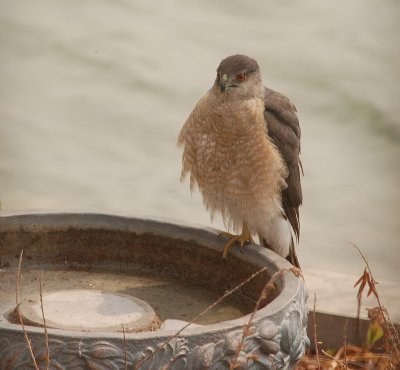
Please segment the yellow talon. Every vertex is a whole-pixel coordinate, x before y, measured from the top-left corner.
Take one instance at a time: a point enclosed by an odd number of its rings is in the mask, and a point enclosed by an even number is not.
[[[230,248],[236,243],[237,241],[242,248],[246,243],[254,243],[252,236],[246,224],[244,224],[243,227],[242,232],[240,235],[236,235],[226,232],[221,232],[218,236],[223,237],[229,239],[223,250],[223,257],[226,259]]]

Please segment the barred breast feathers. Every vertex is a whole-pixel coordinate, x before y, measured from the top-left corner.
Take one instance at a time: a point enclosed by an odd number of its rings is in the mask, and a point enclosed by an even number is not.
[[[197,104],[185,123],[179,135],[178,145],[183,147],[181,181],[190,173],[190,187],[193,192],[197,184],[202,194],[204,204],[213,216],[216,211],[220,212],[227,226],[239,231],[245,220],[254,234],[258,233],[263,225],[282,212],[281,200],[281,192],[286,186],[285,179],[288,175],[286,167],[277,148],[268,138],[264,115],[264,102],[258,98],[243,100],[228,99],[225,94],[216,95],[210,90]]]

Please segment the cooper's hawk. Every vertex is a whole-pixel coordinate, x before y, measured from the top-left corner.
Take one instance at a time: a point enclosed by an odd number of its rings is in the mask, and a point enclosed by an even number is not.
[[[299,207],[302,203],[302,193],[300,179],[300,129],[295,107],[286,96],[263,86],[260,70],[255,60],[243,55],[233,55],[222,60],[217,70],[217,75],[214,85],[197,104],[185,123],[179,135],[178,145],[184,145],[181,180],[190,172],[190,186],[192,191],[196,183],[202,194],[205,207],[213,214],[220,211],[226,226],[242,233],[237,236],[227,233],[221,234],[230,238],[224,250],[224,257],[230,248],[237,240],[242,247],[246,242],[252,241],[252,235],[258,235],[261,244],[288,258],[291,263],[299,267],[294,248],[292,232],[298,241],[300,231],[299,216]]]

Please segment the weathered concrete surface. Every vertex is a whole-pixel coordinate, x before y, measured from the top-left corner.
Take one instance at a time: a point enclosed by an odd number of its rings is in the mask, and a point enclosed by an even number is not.
[[[316,310],[322,312],[350,317],[357,317],[357,294],[359,286],[353,288],[363,271],[359,271],[359,276],[315,269],[314,269],[303,271],[310,295],[308,303],[310,310],[313,310],[314,291],[316,295]],[[377,289],[382,303],[387,309],[391,317],[394,322],[400,322],[400,287],[395,282],[380,280],[378,279]],[[372,308],[378,306],[376,299],[373,294],[366,298],[367,286],[363,295],[360,317],[366,319],[367,315],[366,308]]]
[[[47,327],[69,330],[92,331],[120,331],[122,324],[125,330],[135,332],[155,329],[154,325],[158,325],[158,320],[156,314],[150,305],[144,301],[132,296],[87,289],[67,289],[43,294],[42,298],[43,306],[45,309],[45,318]],[[32,301],[28,300],[23,302],[19,309],[25,323],[29,323],[41,327],[44,323],[40,301]]]

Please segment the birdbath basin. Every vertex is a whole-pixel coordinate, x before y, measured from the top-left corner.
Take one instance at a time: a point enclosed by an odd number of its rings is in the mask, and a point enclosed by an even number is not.
[[[23,332],[29,337],[32,352],[39,367],[44,369],[49,356],[50,368],[168,369],[228,369],[233,362],[242,369],[292,369],[304,353],[309,342],[306,332],[307,321],[306,292],[302,276],[288,262],[267,249],[254,245],[245,246],[244,251],[232,247],[228,259],[222,258],[224,243],[213,229],[162,220],[145,219],[103,214],[73,213],[16,213],[0,212],[0,368],[17,369],[33,367],[33,360]],[[19,275],[18,270],[21,249],[23,256]],[[19,316],[24,324],[23,330]]]

